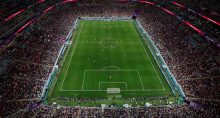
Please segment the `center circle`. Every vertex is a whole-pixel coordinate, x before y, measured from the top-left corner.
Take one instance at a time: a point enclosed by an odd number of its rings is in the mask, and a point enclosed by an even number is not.
[[[100,43],[100,44],[103,48],[112,49],[117,47],[118,45],[118,41],[114,38],[109,37],[102,39]]]

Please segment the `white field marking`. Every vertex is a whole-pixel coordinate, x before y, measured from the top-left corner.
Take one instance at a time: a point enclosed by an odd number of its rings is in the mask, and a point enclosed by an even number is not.
[[[107,43],[116,43],[127,44],[131,43],[132,44],[140,44],[140,42],[104,42]],[[101,42],[78,42],[78,44],[84,44],[88,43],[89,44],[94,44],[92,43],[97,44]]]
[[[162,88],[164,89],[149,89],[145,90],[147,89],[143,90],[121,90],[124,91],[160,91],[165,90],[164,87]],[[63,90],[61,86],[61,91],[100,91],[98,90]],[[135,70],[94,70],[97,71],[137,71]],[[93,70],[86,70],[87,71],[95,71]],[[141,41],[141,43],[143,47],[143,43]],[[146,53],[147,55],[149,58],[148,54],[149,53]],[[85,72],[84,70],[84,75],[85,73]],[[131,27],[133,28],[132,25]],[[145,49],[144,46],[143,48]],[[84,82],[84,77],[83,80]],[[62,85],[63,87],[63,82]],[[105,91],[107,90],[102,90]],[[87,41],[86,43],[88,43]],[[144,51],[146,52],[146,50]],[[163,86],[163,84],[161,85]],[[81,28],[82,30],[82,27]],[[136,33],[137,35],[137,32]],[[154,66],[153,67],[154,69]]]
[[[165,91],[165,89],[148,89],[142,90],[138,90],[132,89],[134,90],[119,90],[122,91],[127,92],[131,91],[132,92],[136,92],[149,91]],[[84,91],[98,91],[96,92],[101,91],[108,91],[106,90],[89,90],[85,89],[87,90],[59,90],[62,91],[67,92],[71,92],[78,91],[76,92],[81,91],[83,92]]]
[[[116,38],[112,38],[109,36],[106,38],[104,38],[99,42],[102,48],[112,49],[118,47],[118,41],[115,39]],[[114,43],[117,44],[113,47],[109,47],[111,48],[103,46],[103,43],[105,44],[106,43],[112,43],[112,42],[101,42],[106,39],[108,39],[106,40],[112,39],[117,41],[113,42]]]
[[[87,71],[97,71],[101,72],[114,71],[129,71],[127,72],[136,71],[138,70],[127,69],[115,70],[110,70],[96,69],[86,69],[84,72],[83,81],[81,90],[83,90],[84,86],[85,75]]]
[[[127,82],[99,82],[99,91],[101,87],[100,85],[104,83],[104,84],[107,83],[112,83],[121,84],[121,83],[125,85],[127,91]]]
[[[86,70],[84,72],[83,79],[82,86],[81,90],[83,90],[84,85],[84,81]]]
[[[93,23],[93,27],[102,28],[107,28],[105,27],[112,28],[124,28],[124,25],[121,23],[124,21],[119,21],[120,23],[121,24],[116,26],[112,26],[110,25],[114,23],[112,22],[108,22],[105,21],[101,22],[101,25],[94,24],[94,21]]]
[[[141,80],[140,74],[138,70],[136,70],[138,74],[140,82],[141,82],[142,89],[145,90],[144,86],[143,85],[142,78]]]
[[[68,49],[65,55],[64,60],[66,60],[66,58],[71,46],[72,46],[72,40],[71,43],[70,47],[68,47]],[[62,84],[60,89],[61,91],[64,83],[64,80],[63,79]],[[74,36],[72,37],[75,37],[76,32],[74,32]],[[65,78],[64,77],[64,79],[65,79]]]
[[[114,69],[109,70],[97,69],[88,69],[84,71],[136,71],[134,72],[138,71],[134,69],[126,69],[116,70],[112,70]]]
[[[135,29],[135,32],[139,40],[140,41],[142,46],[145,51],[145,52],[149,59],[151,64],[152,65],[154,70],[157,75],[158,80],[159,78],[160,84],[161,84],[163,89],[164,89],[164,86],[155,68],[153,63],[152,63],[151,59],[148,54],[142,42],[141,41],[141,39],[140,39],[137,31]],[[134,26],[133,28],[135,28]],[[142,36],[142,38],[143,38],[143,37]]]
[[[123,70],[121,68],[114,66],[107,66],[102,69],[103,70],[104,70],[108,68],[115,68],[119,70]]]
[[[133,29],[134,28],[132,22],[133,21],[129,22],[129,27]]]
[[[109,28],[125,28],[122,26],[92,26],[95,27],[100,28],[104,28],[108,27]]]
[[[128,69],[122,69],[118,68],[121,70],[104,70],[105,66],[103,69],[99,69],[95,70],[96,69],[89,69],[91,70],[88,69],[84,71],[83,81],[82,86],[82,90],[85,90],[83,89],[84,87],[84,83],[86,72],[88,71],[92,72],[93,71],[105,72],[110,71],[114,71],[112,72],[118,71],[118,72],[122,71],[133,72],[131,71],[137,72],[139,79],[140,82],[143,90],[145,90],[145,88],[144,88],[142,80],[140,74],[138,70]],[[106,66],[109,67],[115,67],[113,66]]]
[[[62,89],[64,82],[66,78],[67,73],[69,69],[70,65],[72,61],[71,61],[75,51],[75,47],[76,48],[79,37],[83,28],[84,22],[83,22],[80,30],[76,40],[74,48],[71,54],[70,61],[68,65],[66,73],[65,73],[63,81],[60,89]],[[74,36],[76,33],[75,31],[75,33]],[[70,47],[69,46],[69,48],[70,48]]]
[[[125,26],[123,25],[123,21],[120,21],[121,27]]]

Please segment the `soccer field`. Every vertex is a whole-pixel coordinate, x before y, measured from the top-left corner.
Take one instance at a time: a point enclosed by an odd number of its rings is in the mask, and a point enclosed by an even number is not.
[[[168,83],[160,70],[145,42],[132,20],[128,21],[110,21],[80,20],[79,25],[74,35],[63,59],[63,64],[61,68],[51,95],[52,98],[61,97],[68,97],[73,98],[73,97],[96,98],[108,98],[116,95],[121,98],[148,97],[160,97],[173,95]]]

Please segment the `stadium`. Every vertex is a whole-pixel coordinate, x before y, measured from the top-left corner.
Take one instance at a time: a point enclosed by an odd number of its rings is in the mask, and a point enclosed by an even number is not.
[[[220,3],[216,0],[207,1],[209,0],[200,1],[192,0],[135,0],[5,0],[0,2],[0,91],[0,118],[94,118],[123,118],[180,117],[216,118],[220,117],[220,16]]]

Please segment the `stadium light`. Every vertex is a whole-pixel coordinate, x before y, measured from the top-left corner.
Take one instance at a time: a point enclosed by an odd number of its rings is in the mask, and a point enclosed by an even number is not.
[[[16,33],[17,35],[19,33],[28,26],[34,21],[32,20],[30,20],[30,21],[20,28]]]
[[[9,17],[4,20],[6,22],[10,20],[21,13],[25,11],[25,9],[23,9],[19,11],[9,16]]]
[[[176,14],[172,12],[165,8],[161,7],[160,7],[162,10],[174,16],[176,16]]]
[[[49,11],[55,7],[53,6],[48,7],[43,13],[44,13],[44,14],[48,12]]]
[[[219,26],[220,26],[220,22],[218,22],[208,17],[203,15],[188,8],[187,10],[194,13],[194,14],[198,15],[207,20]],[[171,3],[182,8],[186,8],[184,6],[176,2],[174,2],[172,1]]]
[[[192,28],[201,35],[204,36],[206,34],[203,32],[199,29],[194,26],[190,23],[186,21],[183,21],[183,23],[184,23]]]
[[[174,1],[170,2],[173,3],[173,4],[178,6],[182,8],[186,8],[184,6],[176,2],[172,2]]]
[[[151,5],[155,5],[155,3],[147,1],[140,1],[140,3],[145,3]]]

